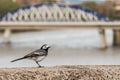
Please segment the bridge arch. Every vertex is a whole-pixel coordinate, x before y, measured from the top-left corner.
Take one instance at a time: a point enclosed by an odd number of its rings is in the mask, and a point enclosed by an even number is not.
[[[50,22],[55,21],[53,22],[57,21],[62,22],[68,21],[77,22],[81,22],[85,21],[83,22],[92,21],[107,21],[108,19],[104,16],[101,15],[94,11],[92,11],[88,9],[82,7],[71,5],[55,4],[45,3],[47,4],[41,4],[33,5],[21,8],[11,12],[9,12],[0,18],[0,21],[24,21],[28,22],[32,21],[45,22],[45,21]]]

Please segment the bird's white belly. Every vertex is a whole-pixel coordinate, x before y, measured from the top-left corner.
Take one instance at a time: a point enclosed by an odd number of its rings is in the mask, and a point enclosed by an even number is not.
[[[35,58],[34,56],[32,59],[39,62],[43,60],[46,56],[42,56]]]

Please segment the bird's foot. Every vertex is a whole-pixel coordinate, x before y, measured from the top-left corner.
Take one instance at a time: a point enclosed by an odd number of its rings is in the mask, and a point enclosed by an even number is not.
[[[38,66],[38,68],[43,68],[45,66]]]
[[[38,68],[41,68],[43,66],[38,66]]]

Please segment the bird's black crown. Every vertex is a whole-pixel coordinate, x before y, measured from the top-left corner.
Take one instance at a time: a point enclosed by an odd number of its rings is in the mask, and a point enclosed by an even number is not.
[[[45,44],[41,46],[41,49],[49,49],[51,47],[46,44]]]

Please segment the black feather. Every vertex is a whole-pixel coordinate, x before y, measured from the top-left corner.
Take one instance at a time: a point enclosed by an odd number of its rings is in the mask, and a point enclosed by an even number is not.
[[[10,61],[13,62],[24,59],[26,58],[24,57],[20,58]]]

